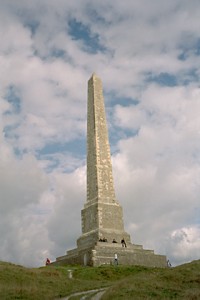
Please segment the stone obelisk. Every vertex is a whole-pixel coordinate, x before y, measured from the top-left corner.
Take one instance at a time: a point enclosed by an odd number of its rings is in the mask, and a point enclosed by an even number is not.
[[[88,103],[87,136],[87,200],[82,211],[82,232],[83,234],[78,241],[78,246],[80,246],[97,242],[99,239],[104,238],[111,242],[114,239],[118,240],[125,238],[128,244],[130,241],[130,237],[124,230],[123,217],[122,208],[116,200],[114,188],[110,150],[106,118],[104,103],[102,83],[100,79],[94,73],[88,82]]]
[[[77,241],[77,248],[67,251],[66,255],[57,258],[53,265],[78,264],[96,266],[112,263],[116,253],[120,264],[129,265],[140,265],[162,267],[166,267],[166,257],[162,255],[156,255],[153,250],[147,250],[143,249],[142,245],[136,245],[131,243],[129,234],[125,232],[124,228],[122,208],[116,200],[113,181],[112,167],[108,134],[104,104],[102,84],[100,79],[94,73],[88,82],[88,107],[87,130],[87,199],[81,212],[82,224],[82,234]],[[121,242],[123,238],[126,242],[126,247],[122,247]],[[114,239],[117,243],[112,243]]]

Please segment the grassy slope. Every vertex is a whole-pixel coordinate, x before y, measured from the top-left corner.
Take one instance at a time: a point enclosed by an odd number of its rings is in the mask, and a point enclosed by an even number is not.
[[[180,299],[195,300],[200,299],[200,260],[191,263],[176,267],[177,268],[163,269],[147,269],[132,275],[121,280],[114,284],[108,291],[102,299],[104,300],[113,299],[127,299],[125,300],[134,299]]]
[[[105,266],[95,268],[75,266],[77,267],[45,267],[37,269],[28,269],[21,266],[17,266],[9,263],[0,262],[0,299],[49,299],[57,298],[79,291],[93,289],[106,286],[110,286],[103,299],[156,299],[200,299],[200,260],[192,263],[169,269],[163,269],[139,267],[133,267],[117,266],[119,267]],[[68,270],[73,269],[73,279],[68,279]]]

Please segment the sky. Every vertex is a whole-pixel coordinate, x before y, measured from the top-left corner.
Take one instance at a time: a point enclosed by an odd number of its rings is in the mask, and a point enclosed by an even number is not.
[[[114,181],[117,199],[123,208],[125,230],[129,233],[134,244],[141,244],[146,249],[154,249],[155,253],[166,255],[174,266],[200,258],[200,117],[200,21],[199,17],[200,5],[199,0],[135,0],[131,1],[89,0],[81,1],[51,0],[30,1],[24,0],[0,0],[0,183],[0,260],[8,261],[30,267],[43,266],[47,257],[54,261],[56,257],[64,255],[66,251],[76,247],[76,240],[81,236],[81,211],[86,200],[86,150],[87,82],[93,72],[102,78],[112,158]]]

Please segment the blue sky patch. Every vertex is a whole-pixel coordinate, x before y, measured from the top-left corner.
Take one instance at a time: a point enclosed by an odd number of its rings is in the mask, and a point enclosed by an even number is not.
[[[58,142],[45,145],[46,146],[42,149],[38,151],[38,155],[49,155],[57,153],[61,153],[66,152],[73,153],[75,156],[82,157],[86,155],[86,145],[85,136],[84,139],[78,139],[65,143],[58,143]]]
[[[161,74],[155,75],[151,73],[150,72],[147,76],[147,81],[150,82],[154,82],[158,84],[163,86],[167,86],[172,87],[177,85],[177,80],[176,76],[173,75],[168,73],[163,72],[159,73]]]
[[[48,144],[41,150],[38,150],[36,155],[38,160],[48,160],[48,164],[45,170],[49,173],[51,173],[54,169],[59,168],[63,169],[64,174],[65,173],[69,173],[73,171],[79,166],[80,166],[80,161],[82,161],[84,166],[86,162],[86,143],[85,139],[80,138],[82,139],[77,139],[71,142],[70,142],[63,144],[56,143]],[[69,162],[65,161],[63,165],[63,157],[65,157],[68,161]]]
[[[3,131],[5,135],[5,138],[13,138],[17,139],[18,137],[17,135],[13,133],[15,129],[20,125],[18,124],[11,124],[13,125],[9,125],[5,126]]]
[[[109,139],[111,151],[111,155],[112,155],[119,151],[118,146],[118,144],[119,140],[125,140],[130,138],[134,138],[137,134],[138,136],[139,129],[125,129],[121,130],[120,127],[116,126],[117,127],[109,128]]]
[[[120,97],[116,95],[113,93],[105,93],[105,102],[106,100],[106,99],[111,103],[115,105],[121,105],[126,107],[132,105],[137,105],[139,102],[139,100],[133,98],[127,97]]]
[[[23,156],[22,150],[21,152],[17,147],[14,147],[13,150],[14,150],[14,154],[17,156],[15,157],[22,158]]]
[[[48,60],[52,58],[55,59],[53,58],[57,59],[61,59],[66,62],[69,63],[69,64],[74,66],[75,64],[73,59],[66,50],[62,50],[64,49],[53,47],[50,51],[50,53],[48,57],[42,57],[43,60]]]
[[[13,113],[17,114],[20,113],[21,109],[21,100],[19,96],[19,92],[15,86],[14,85],[10,85],[7,90],[5,97],[5,98],[12,106],[12,111],[7,111],[6,114],[10,114]]]
[[[198,82],[199,80],[198,70],[197,69],[194,69],[190,70],[185,74],[183,79],[182,81],[183,85],[187,85],[192,82]]]
[[[36,35],[35,34],[39,26],[39,22],[32,20],[28,20],[30,21],[26,22],[25,27],[26,27],[30,30],[32,35]]]
[[[178,59],[182,61],[184,61],[188,58],[188,54],[187,51],[182,51],[181,54],[178,55]]]
[[[55,48],[53,50],[52,48],[51,55],[52,56],[58,58],[64,58],[65,56],[65,51],[61,49]]]
[[[195,49],[196,47],[195,53],[198,57],[200,54],[200,37],[197,41],[196,45]]]
[[[105,26],[111,24],[111,22],[107,22],[105,18],[97,12],[97,10],[91,7],[91,3],[90,5],[87,5],[87,9],[86,9],[88,17],[89,17],[91,21],[97,23],[104,24]]]
[[[183,45],[181,48],[181,52],[178,56],[178,59],[182,61],[184,61],[191,55],[193,55],[200,56],[200,37],[195,43],[191,43],[191,45],[187,45],[187,47]]]
[[[105,50],[105,47],[100,44],[99,39],[99,35],[97,34],[93,34],[88,26],[87,26],[80,22],[75,19],[73,19],[68,23],[69,27],[69,33],[72,37],[73,39],[82,41],[85,47],[85,50],[90,53],[94,54],[100,51],[102,51],[101,52]]]

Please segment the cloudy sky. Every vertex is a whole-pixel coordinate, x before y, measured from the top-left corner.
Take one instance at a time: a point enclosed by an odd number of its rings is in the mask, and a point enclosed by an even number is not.
[[[47,256],[53,261],[57,256],[64,255],[66,250],[76,247],[76,240],[81,234],[81,210],[86,200],[86,134],[87,82],[94,70],[101,78],[104,86],[104,94],[112,155],[115,186],[117,198],[123,208],[125,228],[131,235],[132,242],[166,255],[175,266],[199,258],[200,240],[200,100],[200,21],[199,17],[200,5],[199,0],[122,0],[88,0],[82,1],[50,0],[0,0],[0,188],[0,260],[9,261],[27,266],[42,266]]]

